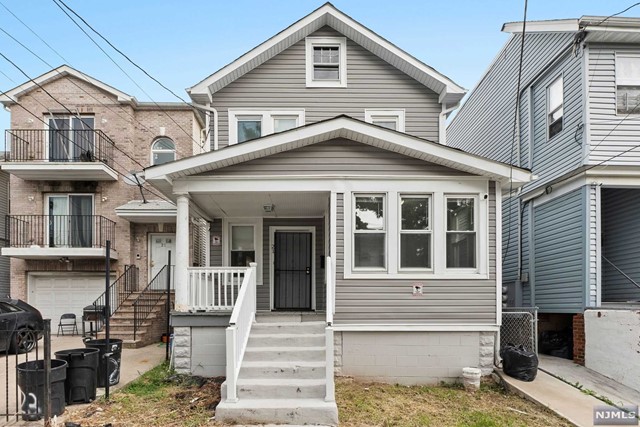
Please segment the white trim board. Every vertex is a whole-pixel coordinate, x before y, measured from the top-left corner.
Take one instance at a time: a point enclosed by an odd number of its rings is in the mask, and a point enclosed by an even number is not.
[[[450,325],[408,324],[345,324],[333,323],[334,330],[338,332],[495,332],[499,331],[500,326],[496,325],[474,325],[454,324]]]
[[[274,268],[275,254],[273,250],[274,246],[275,234],[278,231],[301,232],[308,232],[312,234],[312,239],[311,243],[312,247],[312,272],[311,276],[312,282],[312,294],[311,311],[317,311],[316,298],[316,273],[316,226],[269,226],[269,248],[270,252],[269,273],[270,301],[270,310],[276,310],[274,306],[274,292],[275,288],[274,279]]]

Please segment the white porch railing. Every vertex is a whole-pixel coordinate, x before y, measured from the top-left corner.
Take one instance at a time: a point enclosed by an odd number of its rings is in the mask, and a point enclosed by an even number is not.
[[[333,317],[335,309],[335,281],[334,268],[331,257],[326,257],[326,315],[327,327],[325,328],[326,366],[326,382],[325,401],[335,401],[334,367],[334,331],[332,326],[333,322]]]
[[[227,402],[237,402],[237,381],[252,325],[255,320],[256,306],[256,285],[257,263],[251,263],[249,269],[247,269],[230,319],[230,325],[226,330],[226,366]]]
[[[247,273],[250,269],[245,267],[241,268],[237,267],[194,267],[188,269],[189,278],[188,287],[188,310],[204,312],[222,310],[232,310],[234,306],[243,282]]]

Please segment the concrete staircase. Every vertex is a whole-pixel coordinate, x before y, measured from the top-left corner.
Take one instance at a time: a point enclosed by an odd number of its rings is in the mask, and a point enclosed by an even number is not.
[[[259,314],[252,328],[238,379],[238,401],[234,403],[226,401],[226,382],[223,386],[222,394],[223,399],[216,409],[216,420],[229,423],[246,424],[283,424],[338,425],[337,405],[334,400],[326,401],[325,326],[324,316],[317,316],[313,314]]]
[[[141,292],[132,292],[111,317],[110,322],[110,338],[122,339],[124,348],[138,348],[161,341],[162,334],[166,331],[166,295],[161,296],[157,303],[153,308],[149,316],[143,323],[136,333],[134,338],[134,310],[133,303],[141,294]],[[105,338],[104,327],[98,334],[97,338]]]

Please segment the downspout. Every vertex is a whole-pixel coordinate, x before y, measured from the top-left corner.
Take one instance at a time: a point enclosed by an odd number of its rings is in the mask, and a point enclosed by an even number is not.
[[[218,111],[214,108],[210,106],[210,102],[206,104],[208,105],[204,105],[196,103],[190,103],[193,107],[207,111],[213,113],[214,129],[214,150],[218,150]]]
[[[447,104],[444,102],[440,105],[442,105],[442,111],[439,115],[439,138],[438,140],[441,145],[446,145],[446,120],[448,115],[453,111],[459,107],[460,103],[456,103],[453,107],[447,108]]]

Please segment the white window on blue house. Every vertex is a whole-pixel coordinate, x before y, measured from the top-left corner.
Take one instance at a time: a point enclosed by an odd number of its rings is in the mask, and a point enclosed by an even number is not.
[[[379,194],[358,194],[354,196],[354,208],[353,239],[354,243],[353,258],[353,265],[355,270],[386,270],[386,235],[387,231],[385,213],[385,195]]]
[[[616,110],[618,114],[640,114],[640,55],[622,54],[616,54],[615,70],[616,76],[616,96],[617,100]]]
[[[458,197],[446,196],[446,269],[475,269],[477,266],[477,245],[476,226],[477,222],[476,215],[476,199],[472,197]]]
[[[563,78],[561,75],[547,87],[547,119],[548,139],[550,139],[562,131],[563,127]]]

